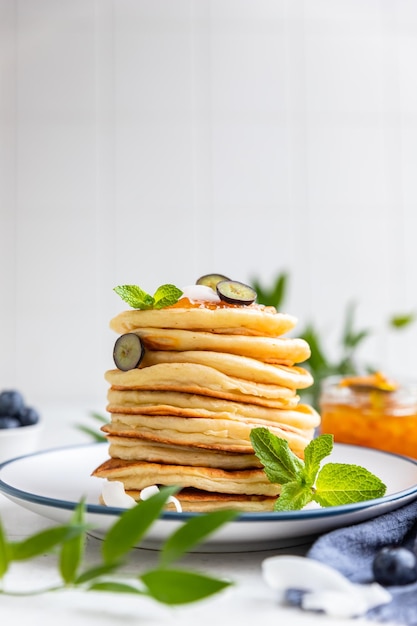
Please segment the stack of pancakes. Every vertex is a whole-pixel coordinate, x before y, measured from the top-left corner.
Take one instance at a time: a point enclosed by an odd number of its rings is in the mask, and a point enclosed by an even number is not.
[[[208,302],[194,302],[183,296],[176,305],[157,310],[125,310],[111,321],[111,328],[120,335],[131,332],[139,334],[146,353],[138,367],[125,371],[114,369],[107,371],[109,424],[102,427],[109,440],[109,458],[94,471],[94,476],[122,482],[127,493],[138,501],[142,489],[152,485],[177,485],[180,489],[178,498],[184,511],[207,511],[232,507],[242,511],[272,510],[281,486],[269,482],[250,444],[250,433],[253,428],[262,426],[288,441],[290,448],[301,458],[319,423],[319,416],[311,407],[301,404],[296,390],[310,386],[313,381],[308,371],[298,365],[310,356],[309,346],[303,339],[282,336],[294,328],[296,321],[294,317],[255,303],[245,306]]]

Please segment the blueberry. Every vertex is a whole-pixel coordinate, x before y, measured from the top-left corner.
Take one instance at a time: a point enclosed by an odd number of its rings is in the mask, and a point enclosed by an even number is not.
[[[24,407],[24,401],[23,397],[21,393],[15,390],[9,390],[0,392],[0,416],[18,416]]]
[[[0,429],[4,429],[17,428],[21,426],[21,424],[18,418],[13,416],[0,416]]]
[[[22,426],[26,426],[36,424],[39,420],[39,414],[37,410],[32,407],[24,407],[18,416],[19,421]]]
[[[375,556],[373,563],[373,572],[375,581],[383,585],[405,585],[417,581],[417,557],[412,551],[402,547],[387,547],[382,548]]]

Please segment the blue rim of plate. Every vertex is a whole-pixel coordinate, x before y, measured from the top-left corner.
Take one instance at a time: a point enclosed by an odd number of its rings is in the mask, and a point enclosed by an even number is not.
[[[317,519],[338,516],[396,501],[413,495],[417,496],[417,484],[406,489],[375,499],[344,505],[314,509],[308,509],[293,511],[239,513],[233,522],[266,522]],[[0,477],[0,492],[25,501],[65,510],[74,510],[79,501],[65,500],[31,493],[14,487],[6,483]],[[106,442],[93,442],[95,443],[78,444],[42,450],[10,459],[0,464],[0,472],[5,467],[21,460],[33,457],[41,456],[62,451],[87,448],[95,446],[107,446]],[[114,507],[97,504],[86,503],[86,512],[96,514],[114,516],[120,516],[126,509],[118,507]],[[201,513],[168,511],[161,514],[160,519],[170,521],[183,521],[201,515]],[[361,447],[362,450],[369,450],[375,453],[401,459],[413,465],[417,465],[417,459],[398,454],[371,448]],[[341,447],[359,448],[348,444],[336,444]]]

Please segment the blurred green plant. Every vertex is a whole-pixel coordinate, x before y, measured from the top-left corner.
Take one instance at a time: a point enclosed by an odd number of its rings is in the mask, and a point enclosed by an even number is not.
[[[357,328],[355,319],[356,309],[356,303],[350,302],[346,305],[339,342],[339,353],[335,360],[330,357],[321,333],[317,326],[311,321],[298,333],[299,337],[304,339],[310,345],[311,355],[305,366],[313,376],[314,382],[310,389],[300,390],[300,394],[317,409],[323,378],[334,375],[349,375],[358,374],[364,371],[370,372],[381,369],[370,364],[359,363],[357,351],[373,332],[371,328]],[[281,272],[270,286],[264,286],[257,277],[250,282],[256,290],[258,295],[258,303],[282,309],[288,292],[289,276],[288,272]],[[403,329],[409,326],[417,320],[417,313],[392,315],[388,321],[388,328]]]
[[[76,428],[90,437],[96,442],[98,443],[107,441],[107,437],[103,434],[99,427],[109,422],[109,420],[106,416],[93,411],[89,413],[90,418],[91,418],[97,422],[97,427],[92,427],[86,424],[76,424]]]
[[[126,565],[135,545],[140,545],[150,529],[160,516],[170,496],[179,491],[175,486],[162,488],[148,499],[140,501],[131,508],[122,511],[104,535],[98,563],[91,566],[87,563],[85,551],[88,531],[95,527],[86,521],[87,506],[84,501],[78,503],[68,523],[41,531],[21,540],[9,539],[0,520],[0,596],[8,595],[17,597],[30,596],[73,589],[89,592],[108,592],[146,597],[168,606],[183,605],[200,601],[216,594],[230,586],[233,582],[178,567],[175,563],[220,528],[237,517],[237,512],[224,510],[207,513],[186,520],[162,542],[156,564],[147,570],[128,574],[122,567]],[[24,590],[11,588],[5,580],[9,571],[15,562],[29,561],[48,553],[55,553],[57,557],[57,581],[46,587]]]

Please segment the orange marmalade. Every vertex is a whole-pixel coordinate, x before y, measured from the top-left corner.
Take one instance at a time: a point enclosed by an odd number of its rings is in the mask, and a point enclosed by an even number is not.
[[[201,300],[192,300],[187,297],[181,297],[177,302],[164,308],[182,308],[186,309],[191,308],[205,308],[214,310],[221,308],[230,308],[234,309],[238,308],[242,308],[242,304],[233,304],[220,300],[215,301]],[[255,303],[249,305],[245,305],[245,309],[251,309],[267,310],[275,311],[274,307],[270,307],[262,305]]]
[[[321,432],[334,434],[334,442],[365,446],[417,458],[417,383],[398,382],[387,378],[380,372],[366,376],[342,377],[330,377],[323,382],[320,401],[321,421]]]

